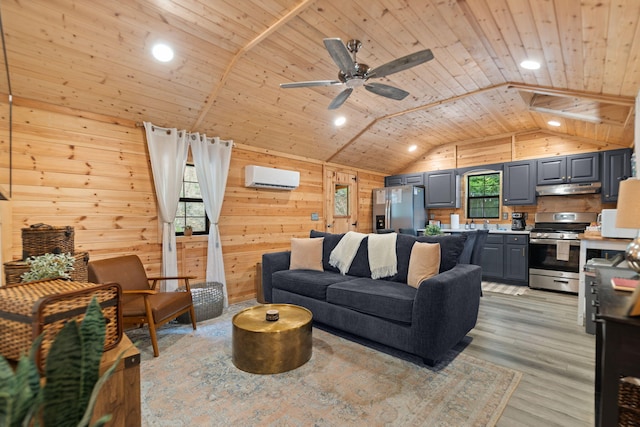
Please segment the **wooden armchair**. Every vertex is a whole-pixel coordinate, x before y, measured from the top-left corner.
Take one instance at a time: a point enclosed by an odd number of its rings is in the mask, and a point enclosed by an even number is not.
[[[123,326],[131,325],[148,324],[155,358],[159,355],[156,328],[174,319],[181,314],[189,312],[193,328],[196,329],[196,320],[189,283],[189,279],[194,277],[147,277],[144,267],[138,256],[134,255],[129,255],[89,262],[88,277],[89,282],[103,284],[116,283],[120,285],[123,293],[122,300]],[[161,292],[155,289],[159,280],[176,279],[184,280],[187,292]]]

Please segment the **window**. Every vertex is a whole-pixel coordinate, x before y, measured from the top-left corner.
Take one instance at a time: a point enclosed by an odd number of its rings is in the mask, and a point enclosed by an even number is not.
[[[191,226],[194,234],[208,234],[209,228],[209,222],[206,213],[194,165],[187,164],[185,169],[175,222],[176,231],[176,235],[184,235],[185,226]]]
[[[491,172],[489,173],[467,175],[467,218],[499,218],[500,206],[500,172]]]
[[[344,217],[350,215],[349,208],[349,186],[342,184],[335,184],[334,201],[334,217]]]

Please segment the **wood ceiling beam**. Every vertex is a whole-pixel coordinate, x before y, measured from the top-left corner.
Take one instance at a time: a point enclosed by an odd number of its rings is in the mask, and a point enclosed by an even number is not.
[[[545,95],[569,97],[574,97],[598,101],[613,104],[627,106],[633,106],[636,100],[632,97],[609,95],[596,93],[564,89],[559,89],[541,86],[536,86],[518,83],[509,83],[507,87],[517,89],[526,92]]]
[[[303,0],[287,13],[264,31],[257,36],[235,54],[227,66],[222,76],[209,95],[205,98],[203,106],[198,117],[191,128],[196,130],[201,124],[213,105],[214,100],[216,99],[218,94],[226,82],[228,78],[239,59],[243,57],[248,52],[262,41],[273,33],[278,30],[290,20],[295,17],[316,0]]]

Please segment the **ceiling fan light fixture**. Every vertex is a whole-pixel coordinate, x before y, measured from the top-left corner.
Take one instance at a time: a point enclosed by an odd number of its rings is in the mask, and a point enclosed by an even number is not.
[[[346,117],[342,116],[338,116],[334,121],[334,125],[338,127],[344,125],[346,122]]]
[[[550,120],[546,123],[549,125],[554,127],[558,127],[562,125],[561,124],[559,121],[555,120]]]
[[[538,61],[532,60],[525,60],[520,63],[521,67],[528,70],[536,70],[540,69],[541,65]]]
[[[169,46],[165,44],[161,43],[156,43],[152,48],[152,53],[155,59],[161,62],[167,62],[171,61],[174,57],[174,53],[173,49]]]

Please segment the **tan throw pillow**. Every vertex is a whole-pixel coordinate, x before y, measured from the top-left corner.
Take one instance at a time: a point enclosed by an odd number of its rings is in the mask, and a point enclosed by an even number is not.
[[[409,263],[407,281],[410,286],[417,288],[422,281],[438,274],[440,263],[440,243],[426,243],[416,242],[412,248]]]
[[[323,271],[322,255],[323,249],[323,242],[324,238],[291,238],[291,247],[290,270],[303,269]]]

